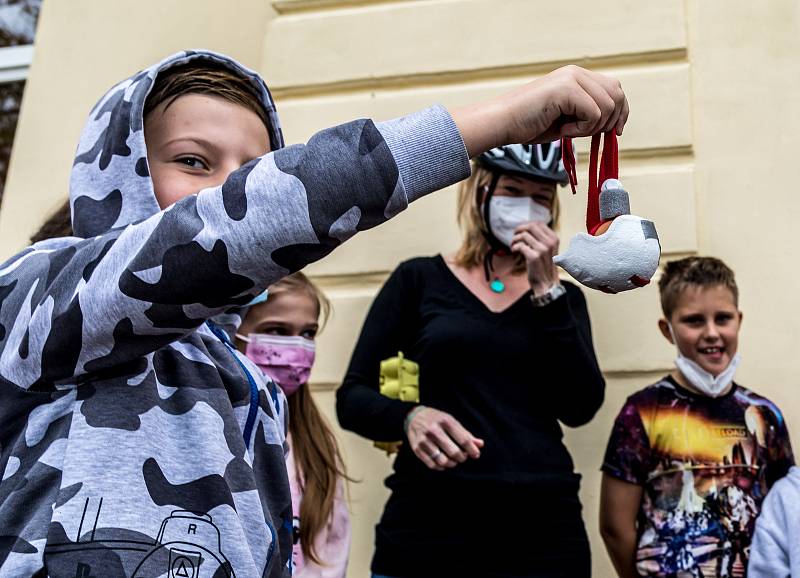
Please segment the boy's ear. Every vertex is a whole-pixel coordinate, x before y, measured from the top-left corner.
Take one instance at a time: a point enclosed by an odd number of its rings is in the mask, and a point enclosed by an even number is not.
[[[670,331],[669,325],[666,319],[662,318],[663,319],[659,319],[658,324],[660,330],[662,334],[671,344],[675,345],[673,338]]]

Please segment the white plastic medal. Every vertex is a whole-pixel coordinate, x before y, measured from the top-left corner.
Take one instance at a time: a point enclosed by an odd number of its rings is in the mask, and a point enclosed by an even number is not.
[[[583,285],[609,293],[616,293],[640,287],[648,283],[657,269],[660,256],[660,245],[653,223],[634,215],[621,215],[614,219],[609,229],[601,235],[595,236],[584,233],[577,233],[571,240],[567,251],[554,257],[555,264],[563,268]]]

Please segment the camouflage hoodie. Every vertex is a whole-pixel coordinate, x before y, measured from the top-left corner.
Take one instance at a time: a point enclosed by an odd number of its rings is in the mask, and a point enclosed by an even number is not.
[[[405,209],[410,201],[469,175],[468,157],[456,126],[444,108],[434,107],[385,123],[360,120],[319,132],[305,145],[284,147],[274,104],[261,78],[225,57],[204,51],[181,52],[113,87],[94,108],[80,140],[70,185],[75,237],[49,240],[28,247],[0,267],[0,576],[121,577],[125,576],[193,578],[285,576],[291,551],[291,503],[284,459],[283,407],[276,389],[245,357],[237,353],[212,319],[244,304],[274,281],[324,256],[356,232],[377,225]],[[160,212],[148,171],[141,110],[158,70],[193,59],[213,59],[250,79],[259,92],[272,123],[271,142],[274,152],[245,164],[220,187],[203,190]]]

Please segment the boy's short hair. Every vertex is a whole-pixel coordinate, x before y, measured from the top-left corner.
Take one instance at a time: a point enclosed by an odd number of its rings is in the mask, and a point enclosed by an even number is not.
[[[658,284],[662,309],[664,315],[668,320],[674,310],[682,293],[691,286],[698,287],[724,286],[731,291],[735,303],[738,307],[738,289],[733,271],[722,260],[712,257],[705,257],[693,256],[667,262]]]
[[[189,94],[201,94],[218,97],[243,107],[257,114],[269,133],[271,129],[267,115],[257,91],[248,79],[238,75],[222,65],[207,61],[193,61],[169,68],[158,74],[144,105],[143,117],[145,118],[156,108],[165,102],[165,110],[179,97]]]

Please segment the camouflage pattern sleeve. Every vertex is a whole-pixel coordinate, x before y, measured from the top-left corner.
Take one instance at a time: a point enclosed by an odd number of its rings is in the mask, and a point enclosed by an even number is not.
[[[449,114],[442,107],[432,107],[410,116],[378,125],[369,120],[360,120],[319,132],[305,145],[290,146],[245,164],[219,188],[207,189],[141,221],[85,239],[60,240],[56,249],[47,243],[17,255],[0,268],[0,382],[37,390],[79,382],[84,376],[135,360],[193,331],[207,319],[235,305],[243,305],[272,282],[323,257],[354,234],[383,222],[402,211],[412,200],[468,176],[470,168],[462,140]],[[115,201],[112,193],[100,202],[73,194],[73,211],[80,204]]]

